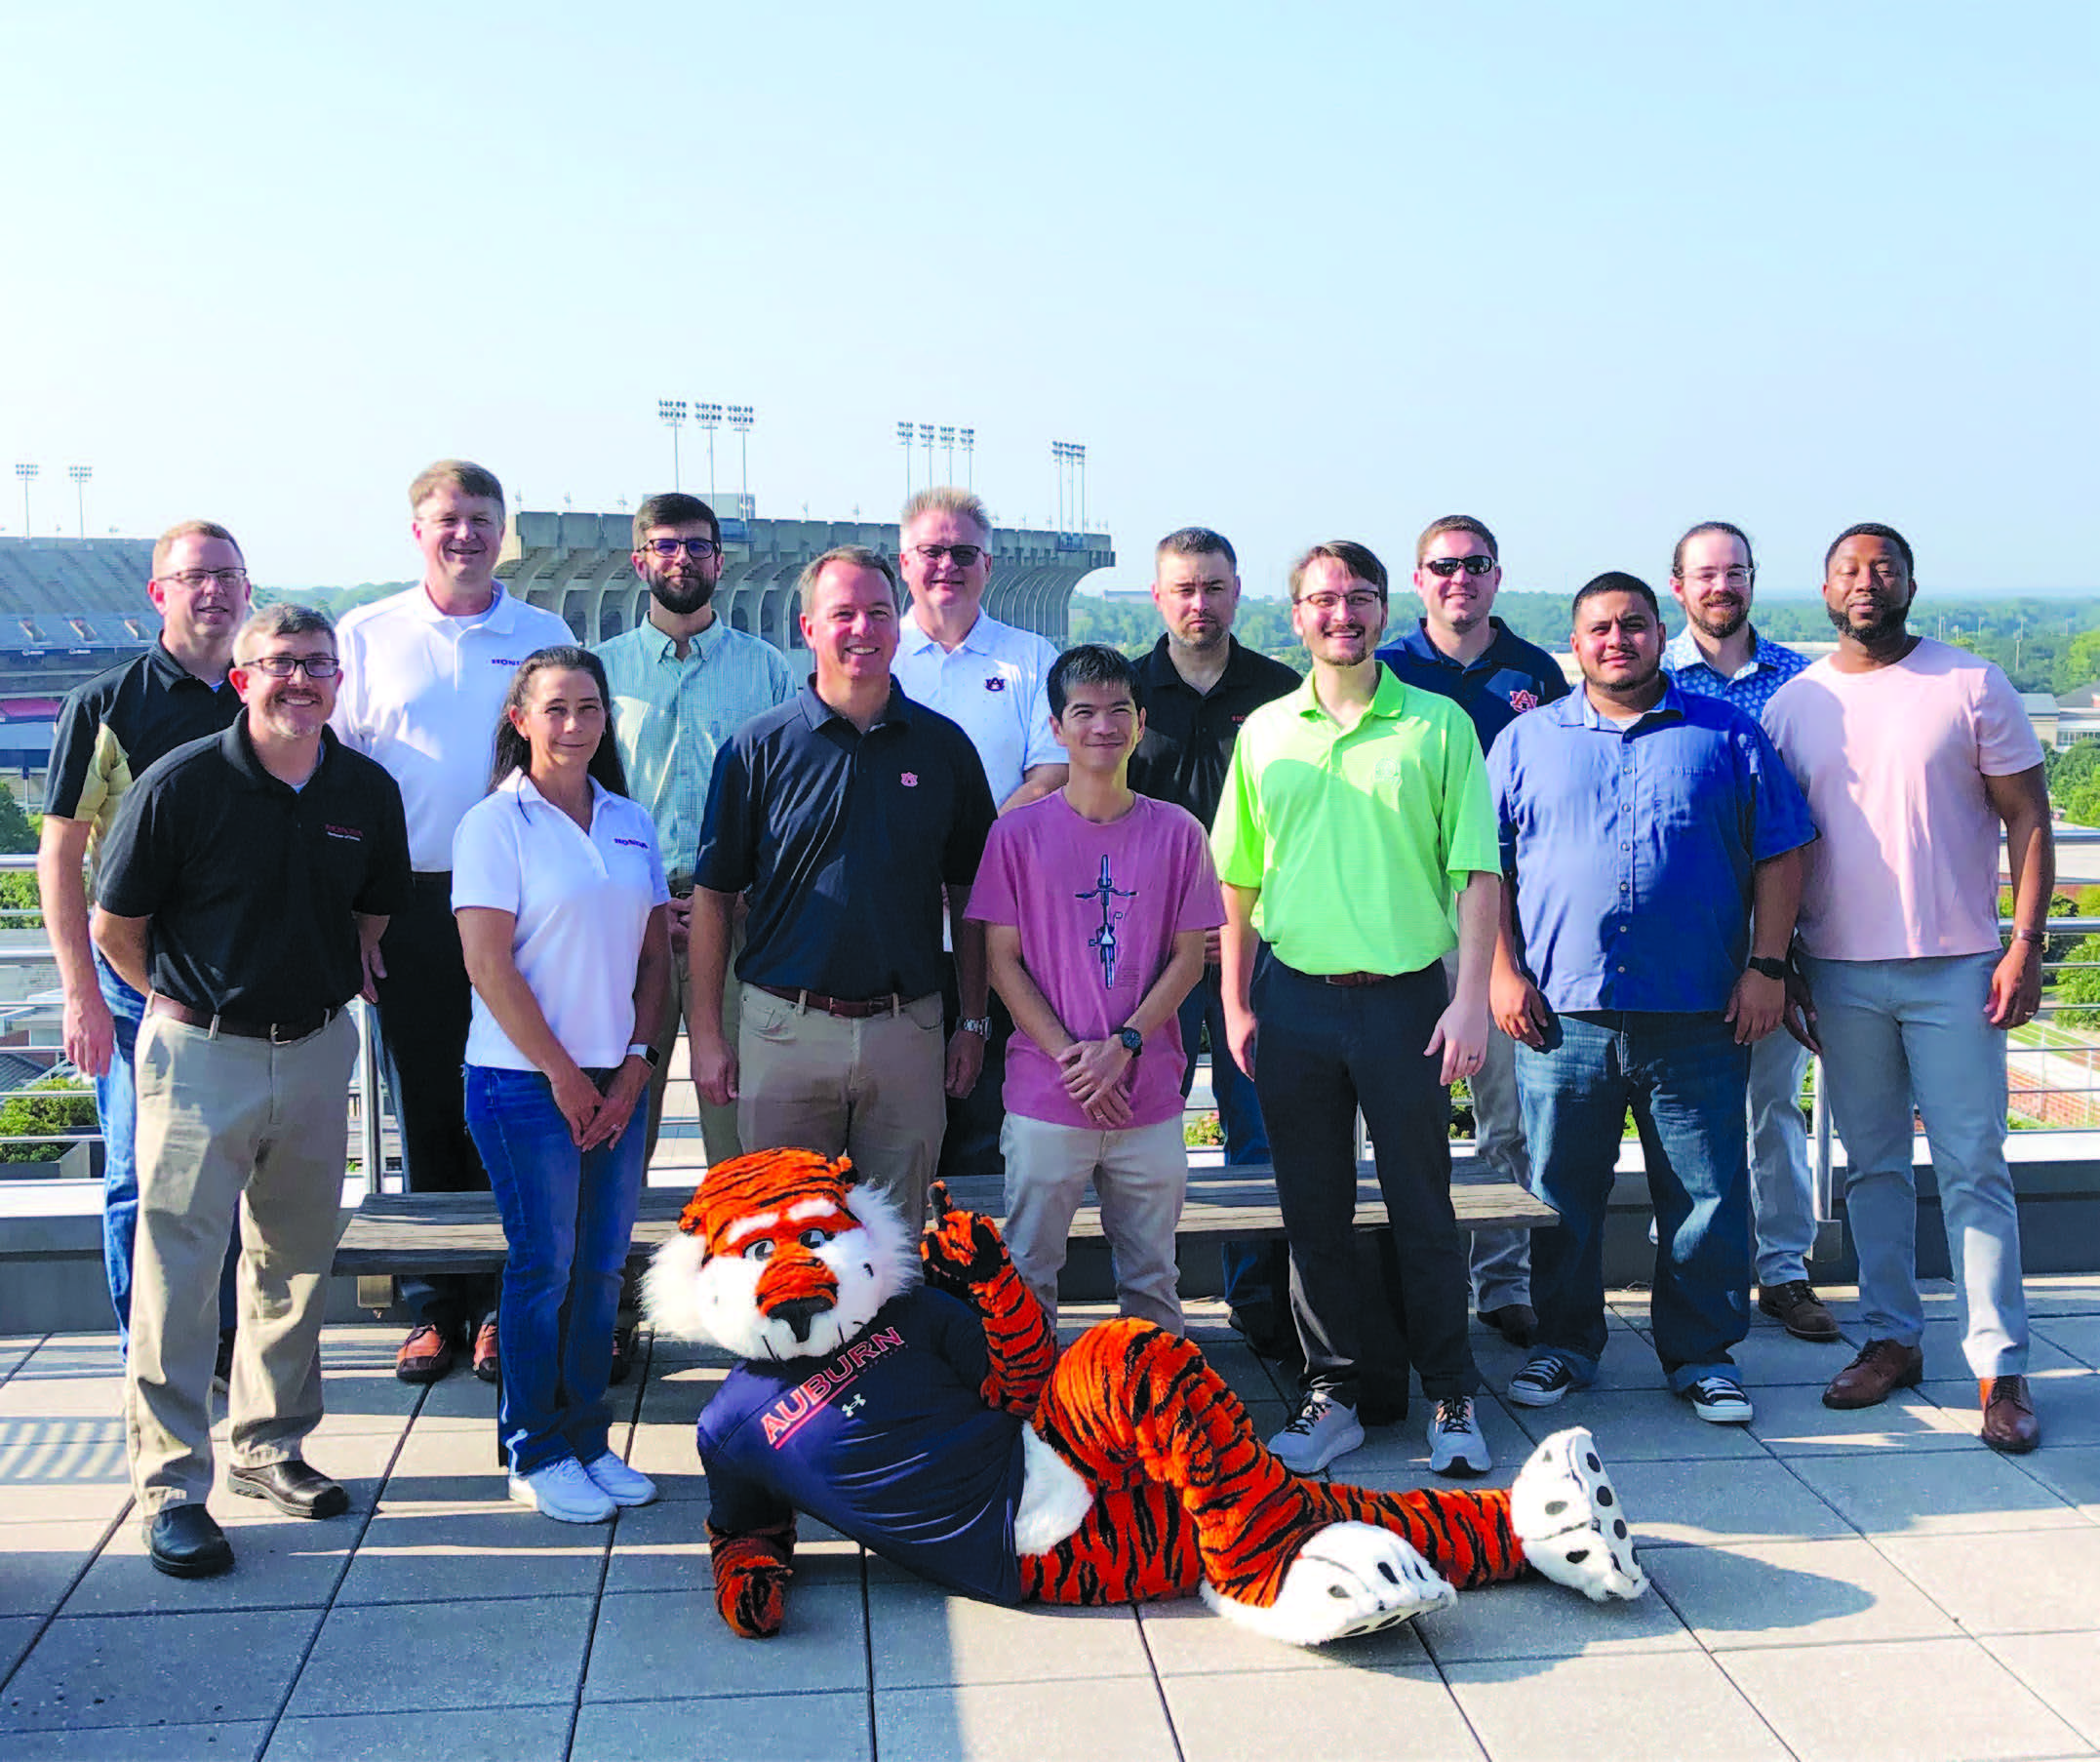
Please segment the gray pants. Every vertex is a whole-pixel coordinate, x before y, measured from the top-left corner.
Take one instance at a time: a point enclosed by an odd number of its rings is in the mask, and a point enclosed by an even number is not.
[[[1494,1173],[1528,1190],[1530,1172],[1515,1077],[1515,1042],[1490,1023],[1483,1066],[1468,1081],[1474,1104],[1477,1160]],[[1476,1311],[1486,1312],[1515,1304],[1530,1304],[1530,1232],[1519,1229],[1483,1229],[1470,1233],[1470,1268]],[[1456,986],[1457,957],[1455,950],[1443,957],[1447,985]]]
[[[1748,1090],[1748,1124],[1751,1157],[1751,1192],[1756,1244],[1756,1272],[1759,1285],[1768,1287],[1806,1278],[1805,1258],[1815,1239],[1815,1221],[1805,1124],[1798,1101],[1810,1055],[1782,1027],[1752,1045]]]

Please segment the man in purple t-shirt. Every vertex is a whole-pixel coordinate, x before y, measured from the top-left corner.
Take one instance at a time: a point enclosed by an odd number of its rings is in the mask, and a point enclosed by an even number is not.
[[[1144,731],[1141,684],[1131,662],[1112,649],[1088,644],[1061,655],[1048,677],[1053,734],[1069,755],[1069,779],[1059,792],[1007,814],[992,828],[967,912],[985,923],[990,980],[1016,1022],[1007,1053],[1005,1087],[1006,1239],[1014,1264],[1052,1321],[1071,1221],[1090,1179],[1097,1190],[1123,1311],[1181,1332],[1174,1241],[1186,1184],[1178,1006],[1203,972],[1206,934],[1223,922],[1222,901],[1203,827],[1185,809],[1131,791],[1128,766]]]

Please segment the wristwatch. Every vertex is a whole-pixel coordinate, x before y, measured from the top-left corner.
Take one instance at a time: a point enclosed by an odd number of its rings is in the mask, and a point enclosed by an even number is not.
[[[1126,1025],[1117,1030],[1116,1037],[1128,1053],[1133,1058],[1141,1055],[1144,1047],[1144,1037],[1140,1031],[1131,1026]]]
[[[982,1039],[988,1040],[991,1028],[991,1021],[989,1016],[960,1020],[957,1024],[959,1031],[971,1033]]]
[[[626,1048],[626,1056],[643,1058],[652,1070],[658,1068],[661,1061],[661,1052],[652,1044],[633,1043]]]
[[[1789,970],[1786,962],[1778,959],[1751,955],[1746,964],[1748,969],[1773,981],[1785,981]]]

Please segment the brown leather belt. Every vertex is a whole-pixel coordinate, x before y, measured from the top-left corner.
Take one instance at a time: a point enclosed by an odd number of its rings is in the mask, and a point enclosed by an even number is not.
[[[255,1022],[199,1010],[160,993],[149,995],[145,1008],[147,1014],[164,1016],[190,1026],[204,1028],[209,1032],[246,1039],[267,1040],[277,1045],[299,1041],[323,1029],[340,1010],[322,1010],[305,1017],[273,1023]]]
[[[1343,987],[1360,987],[1388,982],[1397,976],[1369,972],[1358,971],[1346,973],[1319,976],[1323,983]]]
[[[839,1019],[855,1020],[898,1015],[909,1001],[897,993],[865,1000],[841,999],[809,990],[755,982],[754,988],[798,1006],[815,1010]]]

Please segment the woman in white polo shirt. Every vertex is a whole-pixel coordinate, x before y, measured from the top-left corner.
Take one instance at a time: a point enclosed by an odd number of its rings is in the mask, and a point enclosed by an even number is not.
[[[503,1384],[499,1424],[510,1464],[510,1497],[563,1522],[597,1522],[656,1496],[653,1483],[610,1452],[608,1386],[615,1310],[644,1173],[644,1131],[632,1122],[654,1058],[642,1027],[661,1021],[669,979],[668,892],[649,814],[626,797],[601,661],[581,647],[540,649],[517,668],[497,729],[491,792],[464,815],[454,836],[453,901],[474,993],[464,1073],[466,1122],[491,1177],[509,1243],[498,1320]]]

